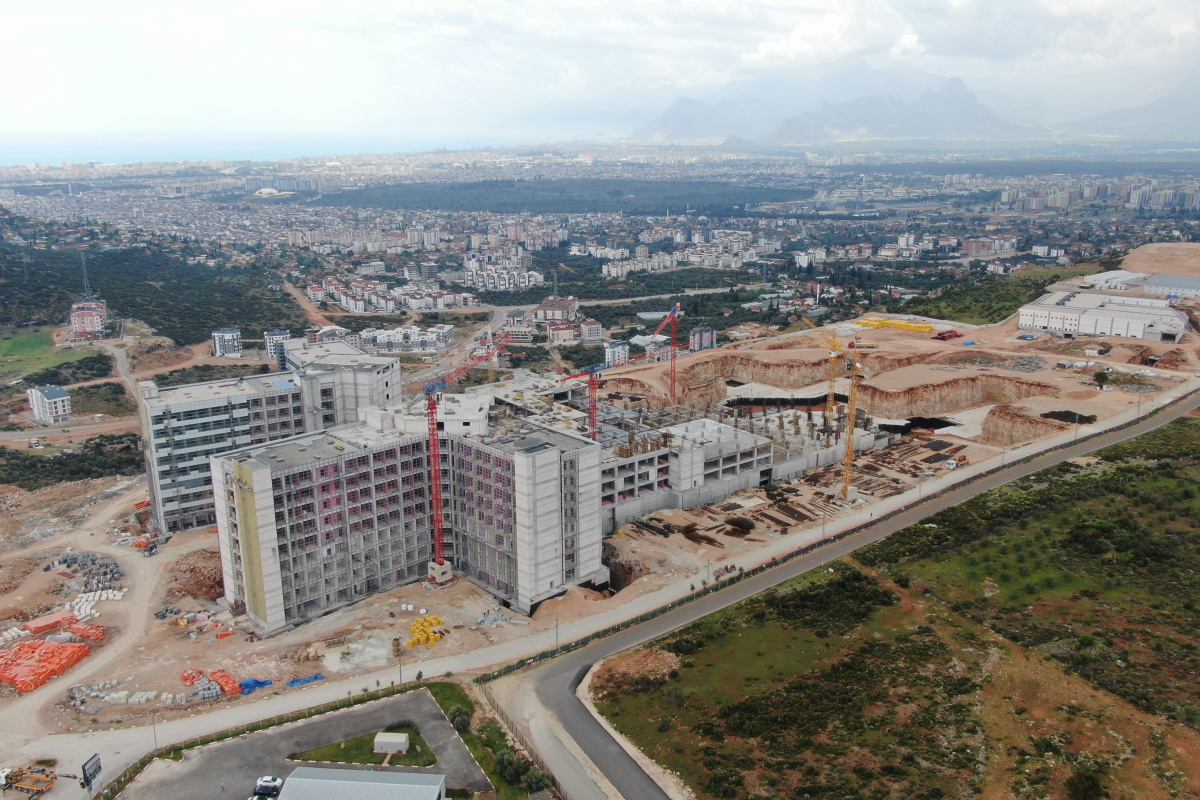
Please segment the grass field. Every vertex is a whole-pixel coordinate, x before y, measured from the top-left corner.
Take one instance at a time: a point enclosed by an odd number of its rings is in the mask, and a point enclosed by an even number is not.
[[[1058,465],[934,515],[854,554],[858,568],[896,601],[861,582],[845,584],[853,563],[785,585],[690,626],[654,645],[680,658],[673,673],[597,681],[598,707],[625,734],[704,798],[1065,797],[1072,799],[1200,796],[1200,420],[1190,416],[1086,459]]]
[[[1057,661],[1007,640],[911,585],[864,568],[868,583],[846,583],[855,565],[840,563],[803,585],[781,587],[695,624],[653,645],[679,655],[679,667],[666,675],[605,682],[603,670],[592,684],[598,707],[618,729],[662,765],[678,774],[699,798],[887,798],[1032,797],[1127,798],[1192,796],[1199,790],[1200,740],[1192,730],[1139,710],[1063,670]]]
[[[67,346],[56,348],[51,337],[52,327],[37,328],[21,329],[21,333],[14,333],[11,329],[0,332],[0,380],[11,381],[32,373],[97,353],[96,349],[85,345]]]
[[[294,760],[357,764],[384,764],[385,754],[374,753],[374,741],[376,734],[372,733],[341,742],[292,754],[290,758]],[[387,727],[389,732],[407,733],[409,737],[409,748],[406,754],[394,754],[388,762],[392,766],[402,766],[423,767],[435,765],[437,757],[412,724],[398,724]]]
[[[116,417],[131,416],[137,413],[137,406],[127,393],[124,384],[117,382],[107,382],[77,387],[70,390],[71,396],[72,414],[80,415],[103,414]]]

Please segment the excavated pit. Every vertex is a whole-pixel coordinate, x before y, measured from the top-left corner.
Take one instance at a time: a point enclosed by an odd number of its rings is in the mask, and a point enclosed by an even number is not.
[[[1032,441],[1053,436],[1068,430],[1067,426],[1049,419],[1030,417],[1009,405],[997,405],[989,411],[982,424],[982,433],[978,440],[982,443],[1005,447],[1023,444]]]

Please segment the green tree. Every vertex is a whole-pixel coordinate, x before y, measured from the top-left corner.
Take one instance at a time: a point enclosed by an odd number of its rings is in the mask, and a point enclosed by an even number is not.
[[[1102,773],[1094,767],[1090,766],[1077,767],[1066,783],[1067,793],[1069,800],[1101,800],[1109,795],[1104,785]]]

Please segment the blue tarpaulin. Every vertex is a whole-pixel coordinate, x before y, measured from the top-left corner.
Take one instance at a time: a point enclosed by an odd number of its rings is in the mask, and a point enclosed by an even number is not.
[[[288,686],[298,686],[307,684],[316,681],[325,679],[321,673],[317,673],[307,678],[298,678],[288,681]]]
[[[241,694],[245,695],[249,694],[258,688],[262,688],[270,685],[274,682],[270,680],[262,681],[254,679],[248,679],[241,682]]]

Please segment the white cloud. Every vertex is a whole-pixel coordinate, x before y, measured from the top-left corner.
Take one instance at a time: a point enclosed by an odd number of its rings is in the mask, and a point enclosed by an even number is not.
[[[663,105],[681,94],[704,96],[731,82],[777,72],[802,73],[830,71],[862,61],[964,76],[994,75],[1016,81],[1104,86],[1123,79],[1142,91],[1160,89],[1197,63],[1196,0],[727,0],[609,2],[576,0],[433,0],[317,2],[313,0],[217,0],[170,3],[118,0],[105,5],[76,0],[48,5],[5,3],[0,8],[0,97],[0,138],[119,135],[210,137],[383,138],[398,144],[442,138],[506,141],[498,122],[558,118],[556,129],[594,135],[596,122]]]

